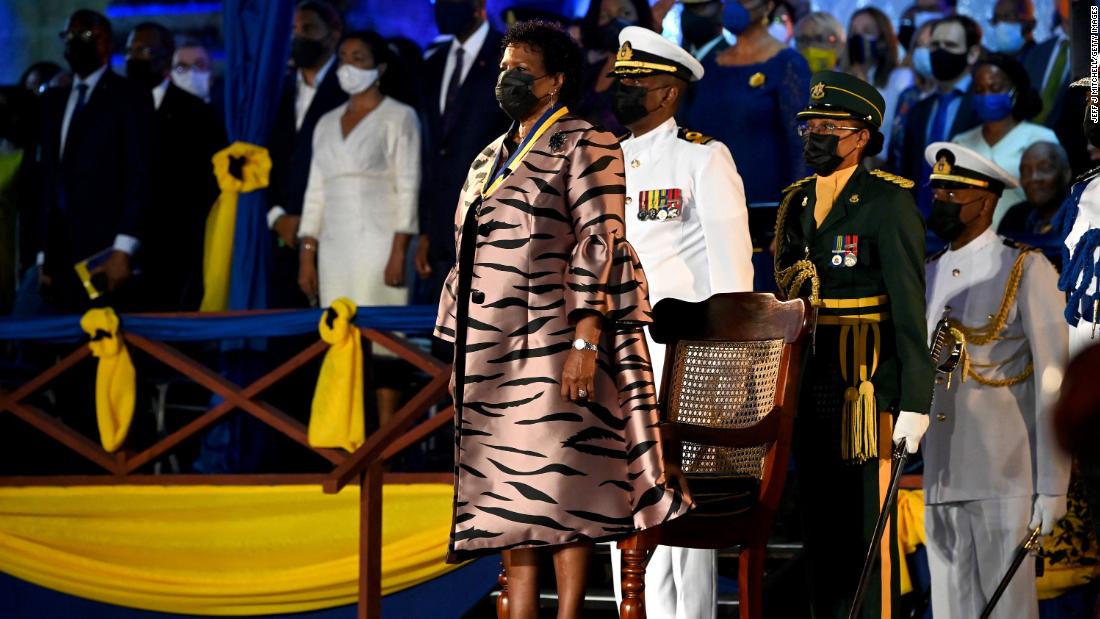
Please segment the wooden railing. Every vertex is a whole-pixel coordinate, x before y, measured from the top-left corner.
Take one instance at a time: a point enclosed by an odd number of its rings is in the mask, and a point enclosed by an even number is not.
[[[111,485],[128,484],[181,485],[246,485],[317,484],[324,492],[335,493],[355,482],[360,488],[360,555],[358,617],[363,619],[381,616],[381,563],[382,483],[453,483],[453,473],[383,473],[384,463],[452,422],[454,409],[450,405],[417,424],[432,407],[445,400],[451,367],[428,355],[399,336],[369,328],[359,328],[364,341],[364,356],[369,358],[373,346],[381,346],[428,375],[429,379],[393,416],[389,422],[368,436],[366,442],[351,454],[339,449],[320,449],[309,446],[306,426],[261,397],[266,391],[324,353],[328,345],[319,339],[248,385],[238,385],[173,346],[122,330],[121,335],[132,350],[144,352],[221,399],[179,428],[137,452],[126,447],[111,455],[97,442],[75,430],[29,401],[35,394],[91,356],[88,346],[81,343],[51,366],[10,391],[0,388],[0,415],[12,414],[68,449],[103,469],[103,474],[0,476],[0,485]],[[195,438],[234,410],[241,410],[333,464],[330,472],[281,474],[141,474],[139,470],[173,451],[190,438]],[[207,317],[211,314],[176,314],[172,317]],[[249,313],[235,312],[218,316],[241,316]]]

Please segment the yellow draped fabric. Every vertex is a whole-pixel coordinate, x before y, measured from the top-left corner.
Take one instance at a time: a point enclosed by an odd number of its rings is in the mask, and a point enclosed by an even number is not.
[[[62,488],[54,487],[0,488],[0,571],[51,589],[112,604],[166,612],[207,615],[240,615],[293,613],[354,603],[357,595],[358,545],[358,490],[353,487],[335,495],[324,495],[318,486],[113,486]],[[444,484],[386,485],[383,491],[382,594],[395,592],[445,574],[456,567],[445,563],[451,513],[452,486]]]
[[[96,373],[95,395],[97,422],[102,446],[108,452],[115,452],[125,441],[133,416],[136,398],[136,372],[126,345],[119,336],[119,318],[111,308],[98,308],[87,311],[80,321],[81,327],[91,338],[89,347],[93,355],[99,359]]]
[[[272,164],[267,149],[256,145],[238,141],[215,154],[212,159],[214,171],[221,193],[210,211],[206,223],[203,262],[204,295],[201,305],[201,311],[224,311],[228,306],[230,274],[238,195],[267,187]],[[239,179],[230,171],[234,159],[242,160]]]
[[[899,490],[898,497],[898,541],[901,559],[899,563],[900,594],[910,593],[913,589],[907,562],[904,557],[916,551],[917,547],[925,544],[923,490]]]
[[[323,361],[313,398],[308,433],[309,444],[314,447],[343,448],[352,452],[365,441],[363,386],[363,355],[360,331],[351,322],[356,312],[356,305],[348,299],[342,297],[334,301],[331,307],[323,314],[319,324],[320,337],[330,345]]]

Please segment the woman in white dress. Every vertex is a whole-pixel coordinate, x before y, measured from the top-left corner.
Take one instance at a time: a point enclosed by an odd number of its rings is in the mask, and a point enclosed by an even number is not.
[[[347,297],[359,305],[406,305],[404,258],[409,242],[417,233],[417,205],[420,176],[420,130],[414,109],[381,93],[380,78],[394,58],[381,36],[372,32],[350,33],[340,45],[337,75],[341,86],[350,96],[348,102],[322,116],[315,129],[312,160],[299,230],[301,242],[299,284],[306,295],[326,308],[339,297]],[[378,376],[379,423],[384,423],[396,408],[400,393],[387,379],[387,363],[377,364]]]

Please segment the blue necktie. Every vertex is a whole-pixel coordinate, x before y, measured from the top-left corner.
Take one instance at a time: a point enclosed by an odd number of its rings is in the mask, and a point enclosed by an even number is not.
[[[958,95],[957,91],[953,90],[946,93],[940,93],[938,96],[936,112],[932,120],[932,124],[929,132],[928,143],[947,140],[952,136],[946,135],[950,128],[948,125],[948,112],[951,104]]]
[[[937,94],[936,108],[928,134],[927,144],[942,141],[947,141],[951,136],[947,135],[950,129],[948,118],[948,114],[951,104],[960,93],[955,90]],[[922,214],[926,216],[930,211],[932,199],[932,193],[927,183],[921,182],[919,186],[917,199],[918,207]],[[931,171],[931,166],[926,162],[922,162],[920,179],[927,179]]]

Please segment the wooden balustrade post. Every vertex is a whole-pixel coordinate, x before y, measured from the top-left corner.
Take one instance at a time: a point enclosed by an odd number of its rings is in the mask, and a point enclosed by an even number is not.
[[[365,471],[360,477],[360,526],[358,619],[378,619],[381,615],[381,573],[382,485],[383,469],[381,459],[376,458],[367,467]]]

